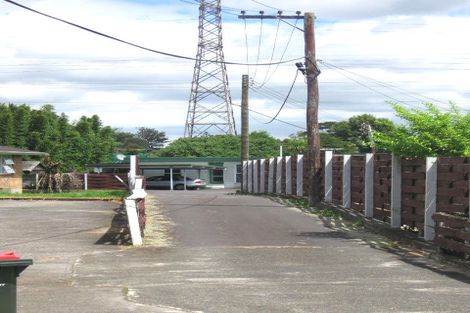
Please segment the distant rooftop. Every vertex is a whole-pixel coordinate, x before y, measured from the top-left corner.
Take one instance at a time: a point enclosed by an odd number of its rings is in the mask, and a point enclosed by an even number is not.
[[[0,146],[0,155],[28,155],[41,156],[45,156],[49,154],[44,152],[33,151],[25,149],[7,146]]]

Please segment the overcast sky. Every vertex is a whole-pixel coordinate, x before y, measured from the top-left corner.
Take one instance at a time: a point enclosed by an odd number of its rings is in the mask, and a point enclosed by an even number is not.
[[[248,57],[250,63],[295,59],[303,56],[303,32],[283,22],[251,20],[245,22],[237,18],[238,11],[245,10],[252,15],[263,9],[266,14],[275,14],[278,8],[290,15],[296,11],[315,12],[317,55],[320,62],[320,121],[341,120],[357,114],[370,113],[380,117],[394,118],[388,101],[398,101],[409,107],[421,108],[423,102],[432,102],[446,110],[450,101],[454,101],[464,110],[470,109],[470,1],[466,0],[304,0],[222,0],[224,53],[226,61],[246,63]],[[0,0],[0,103],[28,104],[36,109],[47,103],[54,105],[58,113],[66,113],[72,121],[83,115],[99,114],[105,124],[128,131],[143,126],[165,131],[172,138],[183,137],[194,65],[194,61],[172,58],[137,49],[40,16]],[[198,0],[18,0],[21,4],[122,39],[153,49],[190,57],[196,57],[198,28]],[[277,137],[282,138],[305,128],[306,85],[303,76],[299,75],[290,98],[278,118],[295,126],[279,122],[264,124],[277,112],[294,79],[296,68],[294,63],[265,67],[227,65],[227,70],[237,127],[239,131],[241,75],[248,73],[258,87],[250,89],[250,105],[252,110],[250,122],[252,130],[266,130]],[[300,20],[296,26],[303,28]]]

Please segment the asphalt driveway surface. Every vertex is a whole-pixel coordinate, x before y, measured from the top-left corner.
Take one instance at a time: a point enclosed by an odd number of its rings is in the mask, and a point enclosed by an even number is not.
[[[416,255],[403,256],[372,248],[369,243],[351,236],[347,232],[326,228],[318,218],[281,205],[263,197],[241,196],[226,190],[203,190],[199,191],[150,191],[148,232],[145,247],[137,248],[112,244],[119,232],[106,236],[106,228],[116,216],[116,203],[71,203],[66,205],[47,203],[33,207],[27,202],[0,202],[0,250],[11,249],[35,258],[35,265],[25,271],[19,281],[19,312],[218,312],[470,312],[470,279],[462,272]]]

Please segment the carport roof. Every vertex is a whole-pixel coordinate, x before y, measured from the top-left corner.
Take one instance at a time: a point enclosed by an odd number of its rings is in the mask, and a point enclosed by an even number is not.
[[[139,167],[145,169],[165,168],[196,169],[222,169],[225,167],[220,164],[227,162],[240,162],[240,157],[157,157],[151,158],[139,156]],[[87,165],[90,167],[111,168],[129,168],[130,164],[129,156],[127,156],[123,159],[108,163],[91,164]]]
[[[209,165],[185,163],[172,163],[150,162],[145,162],[139,161],[139,169],[171,169],[169,168],[178,169],[224,169],[224,166]],[[129,163],[105,163],[101,164],[90,165],[92,167],[107,168],[116,168],[114,169],[122,168],[126,169],[130,168]]]

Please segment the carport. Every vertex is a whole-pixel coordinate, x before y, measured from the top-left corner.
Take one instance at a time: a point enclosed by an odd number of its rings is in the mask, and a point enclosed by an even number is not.
[[[202,164],[197,162],[177,163],[168,162],[144,161],[138,160],[137,171],[141,175],[147,177],[150,171],[163,171],[164,176],[167,172],[170,176],[170,189],[173,190],[174,175],[179,172],[184,178],[184,190],[187,190],[186,181],[188,171],[193,171],[197,173],[197,178],[201,179],[201,171],[221,170],[225,170],[225,166],[210,165]],[[107,163],[91,165],[90,166],[95,172],[102,173],[117,173],[128,172],[130,168],[130,164],[125,161],[121,163]],[[155,176],[159,176],[157,173]]]
[[[174,186],[173,186],[175,170],[177,170],[184,173],[182,175],[184,179],[184,190],[187,190],[186,182],[187,176],[187,170],[196,170],[198,174],[196,178],[201,178],[201,170],[207,170],[209,171],[215,169],[225,169],[224,167],[208,165],[190,164],[150,164],[146,163],[144,164],[139,164],[139,169],[142,176],[145,176],[145,170],[160,170],[169,171],[170,179],[170,190],[174,190]]]

